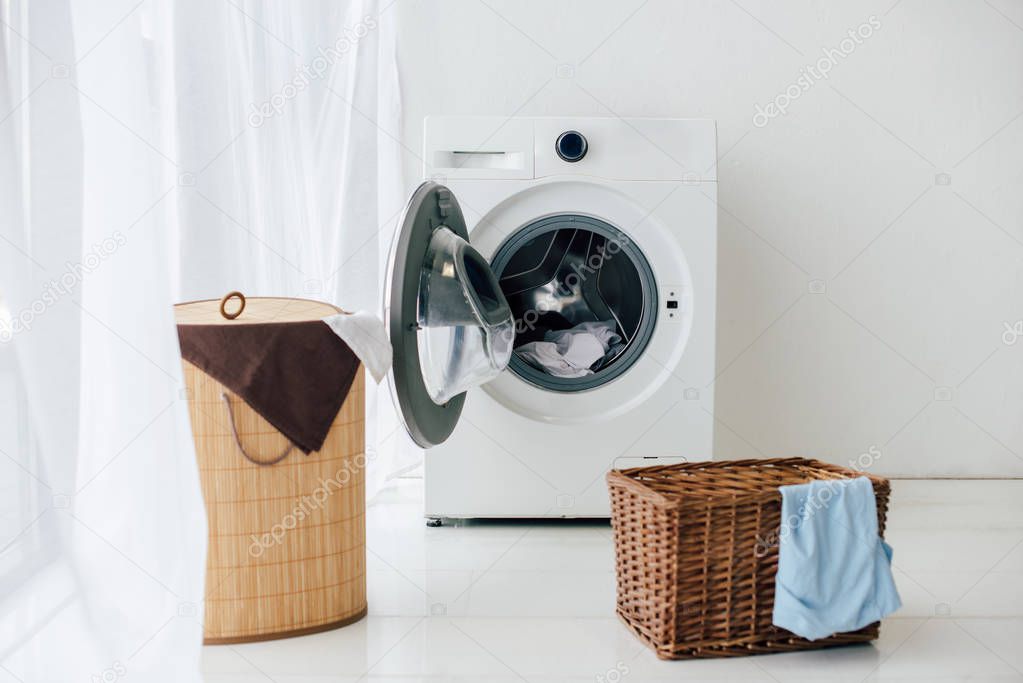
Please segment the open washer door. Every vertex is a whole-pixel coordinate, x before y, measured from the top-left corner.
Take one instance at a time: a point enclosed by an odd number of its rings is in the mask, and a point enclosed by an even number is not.
[[[409,201],[391,249],[387,291],[385,295],[386,321],[394,353],[392,387],[404,424],[414,442],[427,449],[448,439],[461,414],[467,390],[493,379],[505,369],[510,361],[515,334],[512,312],[486,259],[469,244],[466,226],[460,207],[449,189],[430,180],[419,187]]]

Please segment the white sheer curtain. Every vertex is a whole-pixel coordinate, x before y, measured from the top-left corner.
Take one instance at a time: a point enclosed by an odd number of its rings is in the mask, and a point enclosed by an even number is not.
[[[17,415],[4,424],[4,482],[26,497],[4,517],[3,592],[0,610],[0,675],[23,681],[107,680],[112,675],[153,681],[195,680],[201,629],[197,616],[202,598],[205,525],[188,423],[181,397],[180,361],[169,306],[172,299],[171,269],[166,257],[174,248],[174,235],[160,213],[150,210],[173,175],[154,150],[158,132],[149,44],[143,38],[141,13],[135,12],[101,41],[112,20],[106,12],[86,12],[62,2],[3,4],[3,86],[0,98],[3,175],[0,286],[5,302],[5,388],[14,387]]]
[[[57,682],[81,680],[198,681],[206,528],[185,406],[170,303],[240,289],[250,294],[310,296],[353,308],[378,308],[384,246],[402,202],[397,162],[398,106],[393,34],[387,8],[373,1],[345,3],[140,2],[81,3],[64,0],[0,1],[0,410],[0,681]],[[379,454],[370,465],[375,482],[399,465]],[[393,439],[393,417],[385,420],[378,440]]]
[[[175,4],[174,19],[162,28],[177,37],[174,57],[175,157],[180,172],[176,223],[181,226],[180,291],[182,299],[212,298],[236,289],[250,295],[291,296],[325,300],[347,309],[380,312],[384,267],[393,227],[405,203],[400,167],[400,109],[395,44],[395,0],[237,3],[182,0]],[[416,452],[394,445],[404,438],[385,388],[369,384],[367,494],[372,496],[392,474],[416,463],[406,460]]]

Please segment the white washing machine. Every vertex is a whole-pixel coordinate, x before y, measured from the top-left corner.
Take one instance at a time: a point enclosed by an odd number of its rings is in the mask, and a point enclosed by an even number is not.
[[[390,388],[412,440],[425,449],[425,513],[428,518],[605,517],[610,513],[604,477],[608,469],[705,459],[712,456],[716,264],[716,128],[710,120],[573,118],[431,117],[425,123],[425,181],[411,198],[392,247],[385,315],[396,356]],[[591,322],[611,332],[593,365],[542,363],[522,351]]]

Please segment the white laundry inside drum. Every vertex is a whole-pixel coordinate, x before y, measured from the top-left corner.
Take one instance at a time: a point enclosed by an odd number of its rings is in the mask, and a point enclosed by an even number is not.
[[[600,219],[579,215],[557,215],[541,219],[523,227],[501,245],[491,263],[515,319],[514,353],[509,368],[525,380],[544,389],[569,392],[595,388],[621,375],[640,357],[653,332],[658,298],[652,270],[639,248],[621,231]]]
[[[603,365],[601,361],[610,353],[615,353],[623,338],[616,333],[617,325],[614,319],[606,321],[581,323],[565,330],[548,330],[544,336],[544,341],[528,342],[515,348],[516,355],[541,370],[558,377],[583,377],[593,373]]]

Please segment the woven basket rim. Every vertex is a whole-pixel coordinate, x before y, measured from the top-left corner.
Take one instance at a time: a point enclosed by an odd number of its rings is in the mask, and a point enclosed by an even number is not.
[[[810,458],[791,457],[759,459],[701,461],[649,467],[640,467],[611,470],[606,477],[608,485],[623,488],[662,507],[705,507],[708,503],[737,504],[757,502],[780,497],[778,486],[749,485],[748,491],[735,492],[736,484],[734,478],[729,478],[729,490],[696,492],[692,491],[665,492],[657,490],[644,481],[643,477],[655,472],[668,474],[679,473],[693,476],[679,477],[679,481],[689,480],[698,483],[713,485],[716,477],[724,480],[727,473],[745,469],[784,469],[798,472],[806,483],[815,479],[846,479],[867,477],[875,487],[888,487],[888,480],[879,476]]]

